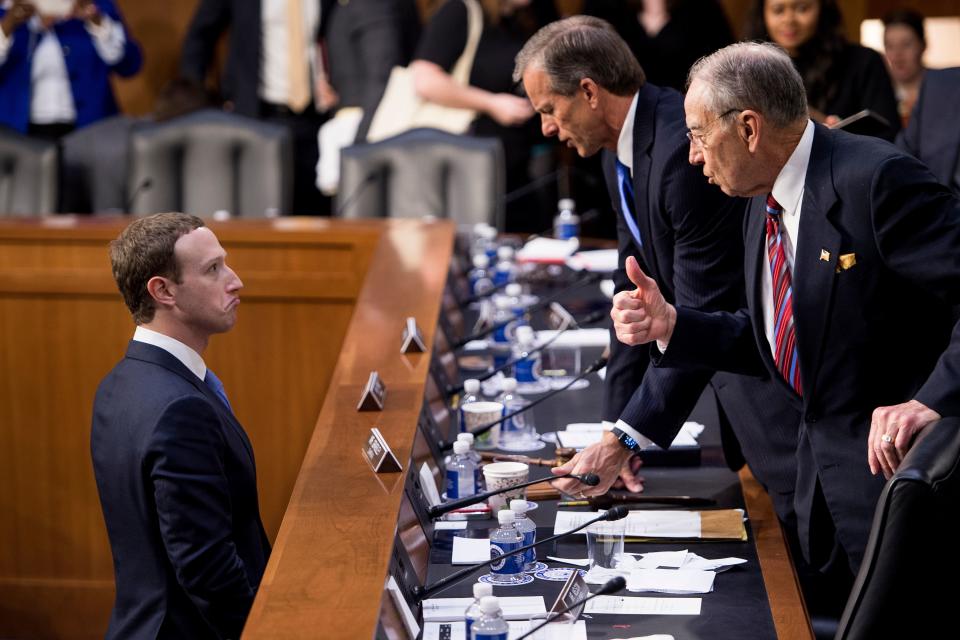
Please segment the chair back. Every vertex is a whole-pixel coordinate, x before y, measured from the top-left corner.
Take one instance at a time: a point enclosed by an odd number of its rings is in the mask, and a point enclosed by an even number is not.
[[[53,213],[56,209],[58,200],[58,152],[55,144],[30,138],[10,129],[0,128],[0,217],[6,216],[27,217]]]

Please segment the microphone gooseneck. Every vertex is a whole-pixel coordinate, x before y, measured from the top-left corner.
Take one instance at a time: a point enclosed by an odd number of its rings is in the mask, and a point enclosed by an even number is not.
[[[428,514],[431,518],[439,517],[445,514],[483,501],[493,496],[541,483],[568,478],[572,478],[587,486],[596,486],[600,481],[599,476],[593,473],[578,475],[571,473],[557,476],[548,476],[509,486],[462,498],[445,503],[429,507]]]

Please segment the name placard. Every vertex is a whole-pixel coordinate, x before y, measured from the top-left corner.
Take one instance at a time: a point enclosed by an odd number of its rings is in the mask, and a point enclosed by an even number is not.
[[[549,306],[548,319],[548,323],[552,329],[562,331],[569,327],[576,328],[577,324],[573,315],[560,304],[556,302],[551,302]]]
[[[427,351],[426,344],[414,317],[407,317],[405,326],[402,337],[401,353],[422,353]]]
[[[579,570],[573,569],[556,600],[550,609],[550,613],[558,612],[582,600],[590,595],[589,588]],[[573,620],[577,620],[582,612],[585,604],[581,603],[580,605],[572,609],[563,615]]]
[[[362,448],[363,455],[367,461],[376,473],[381,473],[398,472],[403,469],[381,433],[376,427],[371,429],[371,434],[366,443]]]
[[[382,411],[384,407],[386,387],[376,371],[371,371],[370,375],[364,389],[357,408],[358,411]]]

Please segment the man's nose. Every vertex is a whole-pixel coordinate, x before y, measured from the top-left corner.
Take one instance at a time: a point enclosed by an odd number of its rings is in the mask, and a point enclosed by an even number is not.
[[[541,114],[541,124],[542,132],[545,137],[551,137],[557,135],[558,127],[551,117]]]

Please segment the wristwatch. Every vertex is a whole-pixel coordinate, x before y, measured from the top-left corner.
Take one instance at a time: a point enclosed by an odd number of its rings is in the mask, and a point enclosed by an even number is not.
[[[615,427],[610,431],[617,439],[621,445],[635,453],[640,453],[642,448],[640,445],[635,439],[619,428]]]

